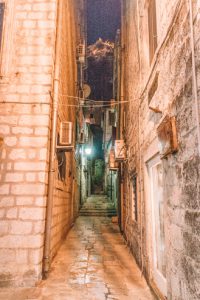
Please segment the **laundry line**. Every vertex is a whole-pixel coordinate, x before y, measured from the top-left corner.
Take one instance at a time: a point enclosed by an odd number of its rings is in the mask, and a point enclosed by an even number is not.
[[[97,104],[95,105],[99,105],[99,102],[102,102],[106,104],[112,105],[118,103],[124,103],[133,102],[140,99],[139,97],[137,98],[136,98],[129,100],[123,101],[125,100],[121,101],[115,100],[114,99],[108,100],[101,100],[103,99],[97,100],[91,99],[75,96],[70,95],[66,94],[59,94],[59,96],[64,97],[75,99],[79,101],[92,102]],[[103,103],[102,105],[104,105]]]

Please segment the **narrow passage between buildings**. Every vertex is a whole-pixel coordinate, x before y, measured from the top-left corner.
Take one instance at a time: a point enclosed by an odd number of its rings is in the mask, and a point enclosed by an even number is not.
[[[77,300],[81,299],[92,300],[104,300],[108,299],[123,300],[149,300],[154,299],[141,273],[120,232],[117,224],[112,222],[112,218],[101,216],[79,216],[60,249],[53,263],[49,278],[41,283],[36,288],[24,289],[3,289],[0,293],[0,299],[13,300],[13,299],[22,300],[26,299],[49,300]],[[90,197],[88,207],[100,201],[101,197],[94,196],[94,198]],[[99,211],[102,208],[98,207]]]

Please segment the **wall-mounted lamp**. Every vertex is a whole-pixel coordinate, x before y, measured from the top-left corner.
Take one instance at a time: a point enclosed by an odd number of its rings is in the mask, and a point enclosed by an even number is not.
[[[87,155],[91,155],[92,153],[92,148],[88,147],[86,148],[85,149],[85,154]]]

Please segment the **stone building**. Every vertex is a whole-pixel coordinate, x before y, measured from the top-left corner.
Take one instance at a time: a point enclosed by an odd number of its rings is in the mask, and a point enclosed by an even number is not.
[[[76,47],[82,37],[83,32],[81,28],[84,8],[82,0],[57,1],[53,0],[38,1],[32,0],[0,0],[0,7],[1,60],[0,69],[0,166],[1,170],[0,199],[0,286],[19,285],[32,285],[42,277],[42,269],[47,274],[52,259],[73,222],[78,210],[77,182],[76,177],[76,163],[73,148],[75,137],[76,111],[74,98],[77,94],[77,84]],[[67,126],[72,123],[72,130],[66,128],[72,140],[69,147],[56,149],[56,145],[59,144],[61,123]]]
[[[199,67],[200,59],[200,32],[199,13],[200,5],[199,1],[151,0],[143,0],[135,1],[125,0],[122,5],[121,72],[121,101],[119,138],[125,140],[127,153],[127,157],[121,165],[121,190],[122,204],[121,227],[136,259],[147,279],[160,298],[188,300],[200,299],[200,276],[199,253],[200,242],[199,229],[199,216],[200,212],[199,199],[199,174],[200,136],[199,115],[200,71]]]

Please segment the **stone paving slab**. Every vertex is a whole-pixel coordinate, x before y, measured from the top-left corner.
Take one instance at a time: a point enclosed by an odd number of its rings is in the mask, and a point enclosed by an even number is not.
[[[110,219],[105,217],[79,217],[67,237],[53,263],[51,272],[48,279],[40,284],[37,288],[27,289],[0,289],[0,300],[25,300],[29,299],[36,300],[115,300],[153,300],[154,298],[151,293],[135,262],[120,233],[117,225],[112,223]]]

